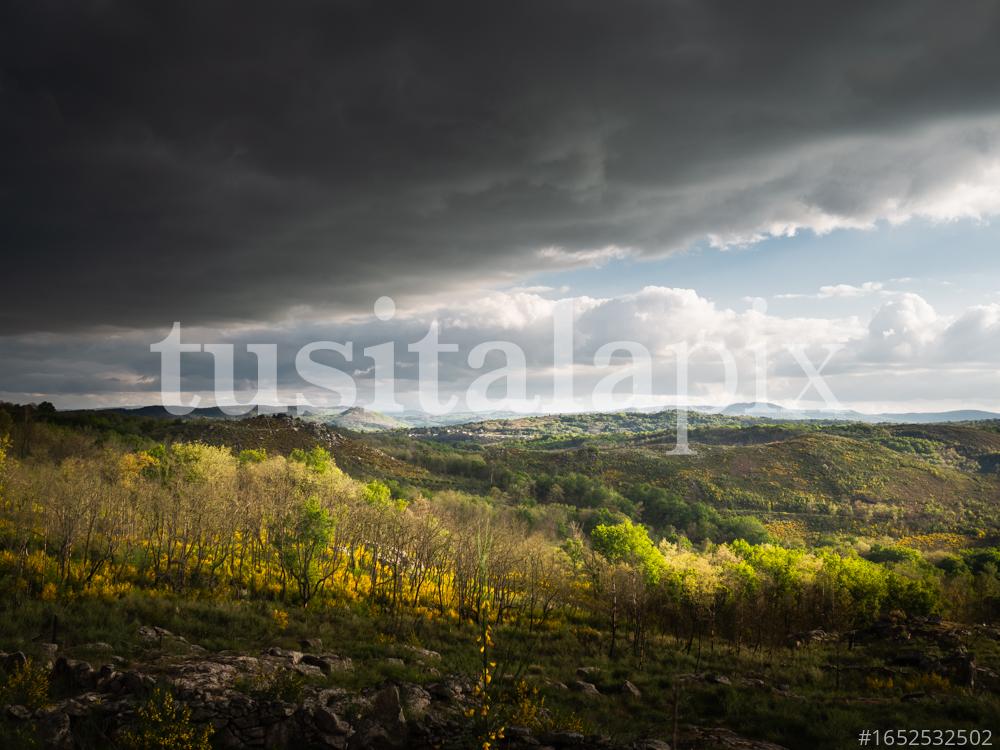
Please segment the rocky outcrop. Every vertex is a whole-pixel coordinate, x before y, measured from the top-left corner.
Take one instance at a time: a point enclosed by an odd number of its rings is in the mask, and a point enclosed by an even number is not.
[[[135,722],[137,709],[157,686],[167,686],[181,703],[190,708],[192,722],[213,725],[213,746],[227,748],[330,748],[334,750],[399,750],[403,748],[456,748],[478,743],[466,716],[474,692],[471,678],[453,675],[426,686],[392,681],[373,688],[351,691],[294,680],[302,677],[317,677],[317,682],[334,671],[352,668],[350,660],[328,652],[322,653],[322,644],[316,640],[302,643],[307,652],[271,648],[257,656],[231,654],[158,656],[148,664],[123,670],[111,663],[95,667],[89,662],[60,655],[52,666],[51,679],[66,698],[37,712],[18,705],[0,707],[6,721],[33,723],[45,748],[75,750],[78,736],[112,745],[117,734]],[[511,727],[499,746],[513,750],[542,747],[611,750],[670,750],[664,739],[651,738],[627,745],[615,744],[610,738],[563,731],[536,735],[524,727]],[[705,742],[714,737],[731,743],[710,746],[746,750],[775,750],[775,745],[759,744],[724,734],[726,730],[703,730]],[[571,686],[595,700],[607,700],[591,682],[581,679]],[[26,662],[24,654],[0,654],[1,663],[16,668]],[[172,634],[151,628],[147,637],[156,648]],[[642,693],[628,681],[616,693],[638,700]],[[297,696],[283,695],[275,685],[299,686]],[[434,660],[433,652],[414,654],[422,660]],[[580,675],[595,678],[598,672],[581,670]]]

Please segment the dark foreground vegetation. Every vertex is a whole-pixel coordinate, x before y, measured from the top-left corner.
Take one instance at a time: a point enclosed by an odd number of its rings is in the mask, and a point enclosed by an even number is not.
[[[0,627],[2,746],[179,747],[275,745],[496,747],[530,745],[623,747],[657,741],[688,747],[738,747],[736,735],[791,748],[854,748],[862,728],[999,729],[1000,631],[994,625],[1000,598],[997,502],[1000,434],[994,424],[902,426],[782,423],[717,417],[694,419],[695,456],[671,456],[672,414],[549,417],[427,430],[354,435],[287,418],[168,420],[8,406],[0,407]]]

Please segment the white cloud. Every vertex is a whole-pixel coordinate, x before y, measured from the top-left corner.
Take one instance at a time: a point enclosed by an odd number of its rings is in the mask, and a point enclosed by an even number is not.
[[[844,316],[788,316],[766,312],[763,305],[737,310],[722,306],[691,289],[648,286],[633,293],[604,298],[574,297],[575,359],[580,394],[585,394],[608,371],[593,366],[594,353],[606,343],[623,340],[638,342],[653,354],[654,393],[649,402],[660,403],[675,390],[672,344],[723,343],[740,372],[738,400],[754,399],[755,349],[766,348],[770,373],[768,397],[772,400],[793,399],[805,384],[802,369],[786,351],[788,346],[801,347],[817,366],[830,346],[841,347],[824,372],[838,398],[847,405],[897,400],[900,411],[912,404],[960,398],[983,407],[995,402],[1000,348],[1000,303],[972,306],[954,316],[941,315],[917,293],[894,293],[870,313]],[[362,403],[370,384],[370,362],[360,354],[365,347],[391,340],[396,343],[398,392],[414,396],[416,369],[405,345],[422,338],[431,320],[439,320],[442,342],[459,344],[459,354],[442,356],[442,391],[460,392],[479,372],[470,371],[465,359],[474,345],[491,340],[513,341],[525,351],[530,396],[552,392],[552,315],[559,301],[540,291],[490,291],[479,296],[416,309],[401,307],[392,321],[383,323],[371,315],[328,323],[311,320],[242,328],[184,328],[183,340],[207,343],[230,342],[242,353],[247,343],[280,342],[283,360],[279,379],[283,393],[294,393],[302,387],[289,363],[298,347],[313,340],[354,341],[355,361],[344,370],[356,373]],[[149,344],[164,337],[161,331],[130,330],[100,337],[59,335],[0,337],[0,354],[5,364],[0,390],[9,398],[49,398],[61,405],[148,403],[157,397],[158,360],[149,354]],[[691,395],[703,401],[722,401],[723,372],[717,353],[705,349],[692,358]],[[184,355],[185,386],[203,393],[211,384],[212,364],[207,355]],[[253,357],[237,355],[237,382],[251,382],[257,370]],[[844,297],[862,304],[863,296],[851,293]],[[333,358],[328,363],[341,367],[344,363]],[[490,360],[487,370],[500,365]]]
[[[857,297],[878,293],[889,294],[890,292],[884,288],[884,284],[880,282],[869,281],[859,285],[843,284],[827,285],[821,286],[818,292],[814,294],[790,293],[774,295],[778,299],[823,299]]]

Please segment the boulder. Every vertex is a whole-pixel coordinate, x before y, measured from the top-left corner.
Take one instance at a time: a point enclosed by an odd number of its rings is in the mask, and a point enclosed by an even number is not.
[[[22,721],[29,721],[32,717],[32,712],[27,707],[20,705],[11,705],[7,707],[7,716],[12,719]]]
[[[406,645],[404,648],[421,658],[427,660],[441,660],[441,654],[435,651],[419,647]]]
[[[600,696],[600,692],[594,684],[592,683],[581,680],[576,680],[569,684],[570,689],[588,696],[597,697],[595,696]]]
[[[395,685],[388,685],[375,694],[371,702],[370,715],[381,723],[388,725],[405,725],[405,718],[399,688]]]
[[[417,685],[408,684],[401,687],[401,699],[406,717],[410,719],[418,718],[424,716],[431,704],[432,700],[430,693],[423,688]]]
[[[52,679],[67,688],[76,689],[93,689],[97,686],[98,675],[89,663],[84,661],[71,659],[61,655],[56,661],[53,668]]]
[[[623,684],[621,690],[622,694],[630,698],[637,699],[641,698],[642,694],[640,690],[634,684],[627,680]]]
[[[73,750],[75,744],[71,731],[71,720],[69,715],[57,707],[46,712],[40,716],[39,727],[43,746],[49,750]]]
[[[349,748],[381,750],[390,750],[407,746],[408,730],[401,700],[399,688],[395,685],[390,684],[379,691],[372,697],[368,714],[348,743]]]
[[[266,655],[288,660],[293,664],[297,664],[303,659],[303,653],[299,651],[288,650],[275,646],[268,649],[267,648]]]
[[[324,734],[338,736],[345,736],[351,734],[352,730],[350,724],[328,708],[321,706],[314,709],[313,714],[313,720],[318,730]]]
[[[26,666],[28,659],[26,655],[21,651],[17,651],[12,653],[0,653],[0,664],[5,672],[10,673],[18,671]]]

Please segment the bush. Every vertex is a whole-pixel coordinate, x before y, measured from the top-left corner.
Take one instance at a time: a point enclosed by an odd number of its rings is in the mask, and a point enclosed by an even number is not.
[[[48,703],[50,686],[48,670],[34,664],[30,658],[24,664],[14,670],[6,679],[0,689],[0,705],[10,704],[24,706],[32,710],[44,707]]]
[[[125,750],[210,750],[211,746],[209,740],[214,728],[210,725],[198,726],[191,722],[191,709],[177,701],[168,690],[156,689],[146,703],[138,709],[138,726],[121,734],[119,745]]]

